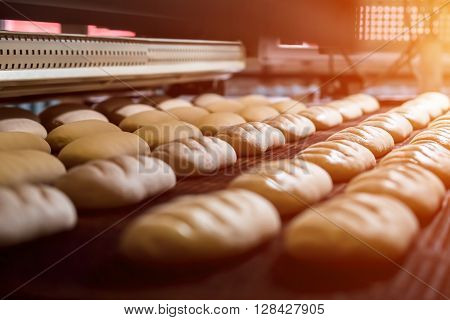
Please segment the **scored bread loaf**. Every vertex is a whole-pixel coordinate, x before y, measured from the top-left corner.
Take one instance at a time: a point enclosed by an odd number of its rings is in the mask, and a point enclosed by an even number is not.
[[[64,164],[68,168],[85,163],[91,160],[105,159],[121,155],[128,155],[137,157],[139,155],[145,155],[150,153],[150,149],[147,143],[137,135],[125,132],[109,132],[82,137],[66,145],[60,152],[58,157]]]
[[[358,104],[361,108],[363,110],[364,114],[372,113],[380,109],[380,105],[377,99],[372,96],[367,94],[360,93],[358,94],[351,95],[346,97],[345,100],[349,100],[354,102]]]
[[[294,114],[285,113],[280,115],[273,119],[265,122],[269,125],[281,131],[285,137],[286,142],[291,142],[299,140],[304,138],[314,133],[316,129],[312,121],[307,118],[300,115]]]
[[[430,121],[430,117],[428,113],[425,111],[421,109],[411,105],[404,105],[399,107],[391,109],[388,113],[394,112],[400,114],[406,118],[411,124],[412,125],[414,130],[416,130],[421,129],[426,127]]]
[[[55,184],[57,188],[63,191],[72,200],[76,207],[88,209],[100,209],[120,207],[137,203],[151,196],[160,194],[174,186],[176,182],[175,174],[171,168],[161,160],[155,158],[144,156],[134,157],[126,155],[116,157],[107,159],[95,160],[71,169],[63,176],[58,179]]]
[[[374,167],[376,163],[376,159],[369,149],[355,142],[347,140],[335,140],[316,143],[301,151],[295,157],[309,162],[311,162],[325,169],[330,175],[335,183],[346,182],[353,178],[355,176]]]
[[[350,100],[336,100],[326,104],[327,107],[330,107],[336,110],[342,115],[344,122],[346,121],[350,121],[360,117],[363,115],[363,111],[360,105]]]
[[[330,107],[322,106],[314,106],[306,109],[298,113],[298,114],[307,118],[313,122],[317,130],[326,130],[336,126],[343,123],[343,118],[341,114],[336,110]]]
[[[30,133],[22,132],[0,132],[0,151],[16,150],[27,149],[36,150],[45,152],[50,153],[51,151],[49,144],[42,138],[36,135]]]
[[[434,120],[429,124],[429,128],[445,128],[449,129],[450,127],[450,113],[447,113],[439,117]]]
[[[264,162],[235,178],[227,187],[234,188],[246,189],[259,194],[271,202],[277,209],[280,215],[291,215],[299,213],[309,206],[319,201],[331,192],[333,185],[331,178],[325,170],[315,164],[297,159],[291,160],[284,160]]]
[[[413,144],[421,143],[423,142],[432,141],[436,142],[441,145],[450,150],[450,129],[446,128],[430,128],[419,133],[415,136],[413,138],[410,143]]]
[[[228,112],[220,112],[218,113],[212,113],[200,118],[197,125],[199,129],[203,132],[204,135],[212,136],[216,134],[220,129],[227,127],[241,124],[247,122],[240,115]]]
[[[75,208],[68,198],[61,192],[55,188],[49,186],[25,184],[21,184],[13,187],[0,187],[0,247],[15,245],[24,242],[70,229],[75,226],[77,219]]]
[[[50,145],[53,153],[57,153],[64,147],[71,142],[83,137],[97,134],[102,133],[115,132],[119,132],[121,131],[118,127],[111,123],[97,120],[83,120],[62,125],[54,129],[49,133],[47,137],[47,141]]]
[[[291,99],[285,99],[280,101],[272,103],[268,106],[275,109],[276,110],[281,114],[296,114],[301,111],[307,109],[306,105],[299,101],[298,101]]]
[[[217,133],[216,137],[229,143],[234,149],[237,155],[241,157],[251,156],[261,154],[270,149],[273,149],[285,144],[285,139],[283,133],[279,130],[265,123],[257,122],[250,122],[222,129]]]
[[[401,201],[413,211],[422,224],[428,223],[438,211],[445,196],[445,187],[439,178],[430,171],[412,163],[401,163],[377,167],[377,168],[359,175],[348,184],[345,190],[347,193],[360,192],[385,195],[391,196]]]
[[[161,145],[152,152],[152,156],[161,159],[170,165],[178,176],[185,176],[209,174],[215,173],[220,169],[234,164],[237,160],[236,152],[227,142],[215,137],[201,136],[203,137],[195,137],[179,140]]]
[[[236,189],[229,189],[201,195],[182,196],[162,205],[156,207],[138,217],[127,226],[121,238],[120,245],[121,252],[129,259],[139,262],[171,264],[182,264],[199,263],[238,255],[248,251],[260,245],[274,237],[279,232],[281,225],[280,220],[276,210],[269,201],[251,191]]]
[[[11,150],[7,151],[0,151],[0,186],[9,186],[24,183],[51,183],[54,181],[66,172],[63,164],[55,157],[45,152],[33,150]]]
[[[402,115],[397,113],[384,113],[371,116],[359,124],[361,125],[377,127],[382,129],[388,132],[393,138],[395,143],[401,142],[407,139],[411,134],[413,130],[411,123]]]
[[[403,257],[418,233],[419,227],[417,220],[409,208],[398,200],[387,196],[362,193],[351,193],[337,196],[328,201],[312,207],[293,219],[286,228],[284,235],[284,248],[289,255],[303,261],[329,265],[331,263],[350,267],[354,264],[378,264],[389,263],[389,260],[398,260]]]

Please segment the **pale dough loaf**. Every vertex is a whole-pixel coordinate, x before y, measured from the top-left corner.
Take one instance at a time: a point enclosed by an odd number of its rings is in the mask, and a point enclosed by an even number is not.
[[[210,136],[214,135],[223,128],[240,124],[247,122],[240,115],[228,112],[221,112],[219,113],[212,113],[200,118],[197,127],[202,131],[204,135],[208,135]]]
[[[225,128],[219,131],[216,136],[221,139],[229,143],[234,149],[239,157],[243,157],[261,154],[270,149],[273,149],[281,146],[285,144],[285,139],[283,133],[279,130],[265,123],[257,122],[251,122]]]
[[[316,129],[312,121],[307,118],[300,115],[294,114],[284,113],[271,120],[266,121],[266,123],[275,128],[281,131],[285,137],[286,142],[292,142],[297,141],[313,134],[316,130]]]
[[[447,113],[439,117],[434,120],[429,124],[429,128],[445,128],[450,129],[450,113]]]
[[[347,140],[355,142],[365,147],[371,151],[376,158],[380,158],[389,152],[394,148],[394,141],[391,135],[386,131],[380,128],[376,127],[362,125],[355,127],[349,127],[338,132],[334,134],[327,139],[328,141],[339,140]]]
[[[161,145],[152,152],[152,156],[161,159],[170,165],[178,176],[185,176],[211,174],[216,172],[220,169],[234,164],[237,160],[237,155],[231,145],[224,141],[218,138],[204,136],[184,139]]]
[[[104,160],[95,160],[71,169],[63,176],[56,181],[55,186],[68,195],[77,208],[94,209],[100,209],[113,208],[135,204],[151,196],[160,194],[175,186],[176,180],[175,174],[171,168],[161,160],[151,157],[144,156],[134,157],[126,155],[116,157]]]
[[[307,118],[313,122],[317,130],[326,130],[336,126],[343,123],[343,118],[341,114],[336,110],[330,107],[322,106],[314,106],[308,108],[305,110],[298,113],[298,114]]]
[[[45,128],[39,123],[33,120],[28,119],[24,118],[14,118],[8,119],[0,120],[0,132],[24,132],[36,135],[45,139],[47,136],[47,132]]]
[[[9,246],[32,240],[41,237],[71,229],[75,226],[77,219],[75,208],[68,198],[61,192],[55,188],[48,186],[40,185],[23,184],[9,188],[0,186],[0,247]]]
[[[54,118],[52,123],[54,124],[54,128],[62,125],[79,121],[88,120],[95,120],[100,121],[109,122],[107,118],[102,114],[94,110],[84,109],[86,110],[79,110],[67,112],[60,115]]]
[[[414,136],[410,143],[413,144],[421,143],[425,141],[433,141],[438,143],[443,146],[449,150],[450,150],[450,129],[442,128],[432,128],[423,131]]]
[[[209,112],[214,112],[212,113],[219,112],[233,112],[237,113],[246,107],[245,105],[235,100],[226,99],[222,99],[220,100],[212,103],[205,107]]]
[[[193,100],[194,105],[204,108],[213,103],[221,100],[225,98],[224,97],[218,94],[212,93],[206,93],[198,96]]]
[[[60,124],[54,123],[54,119],[66,113],[71,112],[82,110],[91,110],[87,106],[82,104],[76,103],[61,103],[61,104],[49,107],[43,110],[39,115],[40,120],[43,125],[48,131],[52,130]]]
[[[42,138],[36,135],[30,133],[20,132],[0,132],[0,151],[16,150],[20,150],[27,149],[36,150],[45,152],[50,153],[51,151],[49,144]]]
[[[57,153],[64,147],[68,144],[75,140],[83,137],[97,134],[102,133],[115,132],[119,132],[121,131],[118,127],[111,123],[97,120],[85,120],[70,123],[62,125],[56,128],[49,133],[47,137],[47,141],[50,145],[53,153]]]
[[[419,231],[419,226],[417,220],[409,208],[394,198],[378,195],[362,193],[340,195],[308,210],[293,219],[286,229],[284,235],[284,248],[289,255],[297,259],[308,262],[323,264],[329,267],[330,263],[344,266],[358,264],[368,265],[389,263],[388,259],[399,260],[404,256]]]
[[[353,120],[362,116],[363,115],[363,111],[361,106],[355,102],[354,102],[350,100],[336,100],[326,104],[326,106],[330,107],[336,110],[342,115],[344,122]]]
[[[117,109],[108,116],[108,119],[113,123],[118,125],[122,121],[126,118],[136,114],[148,111],[157,110],[153,107],[148,105],[142,104],[130,104],[128,105],[127,105]]]
[[[107,133],[97,134],[80,138],[66,145],[60,152],[58,157],[64,164],[68,168],[85,163],[92,160],[105,159],[121,155],[128,155],[132,156],[145,155],[150,153],[150,149],[147,143],[137,135],[125,132],[111,132]]]
[[[445,186],[438,177],[431,172],[417,165],[409,163],[403,163],[383,166],[382,166],[358,176],[349,183],[346,188],[346,193],[361,192],[391,196],[401,201],[413,211],[422,224],[428,223],[438,211],[445,196]]]
[[[331,192],[333,185],[332,180],[328,173],[323,169],[315,164],[297,159],[291,160],[284,160],[265,162],[236,177],[229,185],[229,188],[237,188],[246,189],[259,194],[271,202],[282,216],[298,214],[311,205],[319,201]]]
[[[447,112],[449,110],[450,106],[450,100],[447,95],[444,94],[440,92],[427,92],[419,95],[416,99],[423,99],[427,101],[429,101],[436,105],[437,105],[441,108],[443,112]]]
[[[179,107],[171,109],[168,112],[173,115],[181,121],[183,121],[192,124],[196,126],[198,125],[201,118],[209,114],[209,113],[206,109],[198,107]]]
[[[425,111],[421,109],[414,106],[409,105],[409,106],[404,105],[396,108],[391,109],[389,112],[394,112],[400,114],[406,118],[410,122],[413,127],[414,131],[415,130],[421,129],[426,127],[430,121],[430,117],[428,113]]]
[[[404,103],[402,106],[409,107],[420,110],[423,112],[427,113],[431,120],[443,114],[444,112],[442,108],[438,105],[432,102],[433,101],[428,101],[424,99],[414,99]]]
[[[248,106],[243,109],[239,111],[239,113],[246,121],[251,122],[260,122],[274,118],[280,114],[278,111],[273,108],[266,106]]]
[[[353,178],[355,176],[374,167],[377,161],[371,151],[358,143],[346,140],[335,140],[316,143],[303,150],[297,154],[296,158],[314,163],[327,171],[330,175],[335,183],[346,182]]]
[[[152,111],[147,111],[138,113],[133,115],[126,118],[120,122],[119,127],[124,131],[129,132],[133,132],[144,126],[155,124],[168,122],[178,120],[178,118],[168,112],[159,111],[155,110],[150,110]]]
[[[169,99],[162,102],[157,105],[157,108],[161,110],[166,111],[174,108],[185,107],[192,107],[193,105],[189,101],[182,99],[176,98],[178,99]]]
[[[406,163],[414,163],[432,172],[441,179],[447,188],[450,188],[450,151],[437,143],[433,142],[425,142],[423,143],[406,145],[391,152],[380,161],[379,165],[401,164]]]
[[[367,94],[360,93],[358,94],[351,95],[345,98],[345,100],[349,100],[354,102],[358,104],[361,108],[365,114],[372,113],[380,109],[380,105],[377,99],[372,96]]]
[[[405,140],[409,137],[413,130],[411,123],[402,115],[397,113],[382,113],[370,117],[359,124],[369,126],[378,127],[388,132],[393,138],[395,143],[401,142]]]
[[[63,164],[55,157],[45,152],[33,150],[9,150],[9,151],[0,151],[0,186],[9,186],[24,183],[51,183],[54,181],[66,172]]]
[[[255,94],[250,95],[244,96],[238,99],[241,103],[247,106],[265,106],[270,105],[270,100],[265,97],[266,96]]]
[[[272,103],[269,106],[275,109],[281,114],[296,114],[301,111],[306,109],[306,105],[299,101],[298,101],[291,99],[285,99],[280,101]]]
[[[275,208],[264,198],[250,191],[237,189],[229,189],[202,195],[194,195],[179,197],[165,204],[156,207],[145,213],[130,223],[123,233],[120,243],[120,250],[127,258],[138,262],[170,264],[200,263],[242,254],[260,245],[274,237],[280,231],[281,225],[280,220]]]
[[[176,140],[194,137],[202,137],[202,132],[198,128],[188,123],[180,121],[173,121],[165,123],[148,125],[141,128],[133,132],[147,142],[151,149],[155,148],[159,145],[167,143]]]

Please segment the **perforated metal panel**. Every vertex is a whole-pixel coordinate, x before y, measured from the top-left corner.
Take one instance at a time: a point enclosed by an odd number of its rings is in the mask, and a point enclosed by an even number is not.
[[[191,41],[155,39],[98,38],[70,35],[55,35],[0,32],[0,83],[3,87],[0,91],[2,97],[28,94],[62,92],[113,88],[126,85],[142,86],[156,83],[160,80],[164,83],[190,81],[221,76],[242,70],[245,65],[245,53],[241,44],[237,42]]]

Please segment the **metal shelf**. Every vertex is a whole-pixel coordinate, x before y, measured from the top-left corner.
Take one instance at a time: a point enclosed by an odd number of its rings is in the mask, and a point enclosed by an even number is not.
[[[0,98],[52,93],[73,92],[114,89],[130,89],[165,84],[224,78],[235,72],[243,70],[245,66],[245,50],[240,42],[128,38],[113,38],[91,37],[79,35],[62,35],[8,32],[0,32]]]

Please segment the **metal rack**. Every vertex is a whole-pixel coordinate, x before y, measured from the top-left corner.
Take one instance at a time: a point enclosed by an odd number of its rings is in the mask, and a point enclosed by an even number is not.
[[[183,40],[127,38],[106,38],[77,35],[64,35],[0,32],[0,97],[11,97],[40,94],[115,89],[129,89],[154,85],[196,81],[209,79],[226,78],[232,73],[241,71],[245,66],[245,51],[243,45],[239,42]]]

